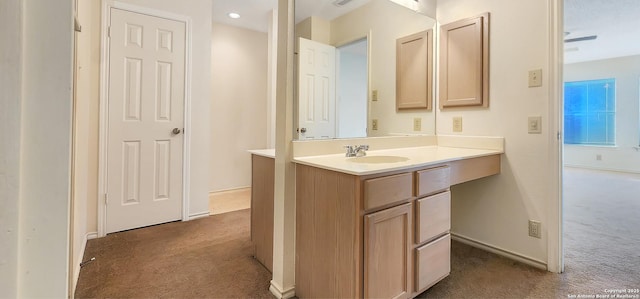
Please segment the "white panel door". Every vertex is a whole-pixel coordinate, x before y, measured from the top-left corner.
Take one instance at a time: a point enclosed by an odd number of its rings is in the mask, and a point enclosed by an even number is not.
[[[109,47],[108,127],[106,232],[109,233],[182,219],[183,173],[183,145],[185,54],[185,23],[113,8],[110,12],[111,23]]]
[[[302,38],[299,38],[299,45],[298,100],[298,113],[299,117],[298,128],[298,140],[335,138],[336,134],[336,114],[335,110],[336,100],[336,52],[335,47]]]

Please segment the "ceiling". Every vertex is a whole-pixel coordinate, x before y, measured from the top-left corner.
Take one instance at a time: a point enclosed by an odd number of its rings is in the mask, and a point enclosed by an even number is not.
[[[277,7],[277,0],[213,0],[213,21],[216,22],[262,32],[267,32],[270,12]],[[371,0],[352,0],[342,6],[337,6],[333,4],[334,0],[296,0],[296,23],[301,21],[312,15],[320,17],[327,20],[331,20],[369,2]],[[238,19],[232,19],[227,16],[231,12],[236,12],[242,16]]]
[[[592,35],[598,35],[596,40],[574,42],[565,44],[565,63],[571,63],[634,55],[640,54],[640,0],[564,0],[564,32],[571,32],[565,38],[574,38]]]
[[[213,0],[213,21],[219,23],[240,27],[256,31],[266,32],[269,24],[269,15],[272,10],[277,7],[277,0]],[[241,17],[237,19],[230,19],[227,14],[231,12],[239,13]]]
[[[564,31],[569,33],[565,38],[576,38],[593,35],[598,35],[597,39],[570,43],[565,44],[565,63],[571,63],[634,55],[640,54],[640,0],[564,0]],[[263,32],[267,31],[270,13],[277,5],[277,0],[213,0],[213,21]],[[342,7],[338,7],[332,4],[335,0],[296,0],[296,23],[314,13],[314,14],[328,20],[332,19],[354,8],[361,6],[370,0],[354,0]],[[230,12],[237,12],[242,16],[238,19],[231,19],[226,15]]]

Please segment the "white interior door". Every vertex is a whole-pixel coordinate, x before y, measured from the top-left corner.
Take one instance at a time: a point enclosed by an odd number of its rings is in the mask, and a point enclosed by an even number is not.
[[[177,220],[181,219],[183,200],[183,151],[185,52],[185,23],[147,15],[111,8],[110,15],[108,114],[107,185],[106,233],[114,232]]]
[[[298,85],[298,104],[298,114],[299,118],[298,127],[298,140],[313,139],[319,139],[334,138],[336,134],[336,52],[335,47],[306,39],[300,37],[299,42]]]

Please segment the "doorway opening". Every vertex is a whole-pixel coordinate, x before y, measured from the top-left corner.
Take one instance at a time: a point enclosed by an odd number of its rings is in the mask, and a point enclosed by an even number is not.
[[[640,12],[640,3],[607,2],[606,5],[597,1],[564,0],[564,50],[562,116],[564,124],[563,141],[563,228],[564,262],[567,273],[588,273],[593,283],[613,288],[633,285],[640,276],[640,261],[629,259],[640,246],[640,219],[632,214],[640,209],[640,151],[640,43],[636,43],[634,37],[620,28],[636,28],[640,24],[635,16]]]

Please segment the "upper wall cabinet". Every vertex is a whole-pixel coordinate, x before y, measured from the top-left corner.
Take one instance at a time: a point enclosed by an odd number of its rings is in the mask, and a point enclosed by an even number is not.
[[[433,31],[431,29],[397,39],[396,44],[396,101],[397,109],[432,109],[433,59]]]
[[[477,106],[488,107],[489,97],[489,12],[478,16],[458,21],[441,26],[439,89],[439,98],[440,108],[444,108],[468,106]]]

